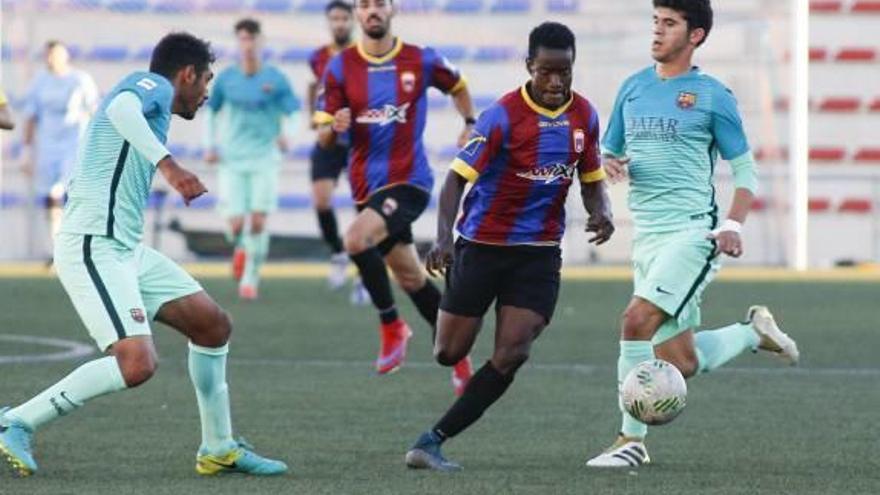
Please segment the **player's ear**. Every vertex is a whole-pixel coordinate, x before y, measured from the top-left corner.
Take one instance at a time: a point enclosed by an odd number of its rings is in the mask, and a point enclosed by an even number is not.
[[[701,28],[697,28],[689,31],[689,40],[694,46],[698,46],[705,39],[706,33],[705,29]]]
[[[198,78],[198,74],[194,65],[187,65],[183,70],[183,80],[186,84],[191,85],[195,83]]]
[[[525,58],[526,68],[528,74],[533,75],[534,73],[534,66],[533,68],[534,63],[533,59],[529,57]]]

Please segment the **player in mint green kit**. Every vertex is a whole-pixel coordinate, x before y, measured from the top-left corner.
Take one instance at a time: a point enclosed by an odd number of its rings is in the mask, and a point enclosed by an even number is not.
[[[747,216],[757,188],[756,166],[745,135],[734,95],[724,85],[691,64],[693,53],[705,40],[712,26],[712,11],[709,0],[654,0],[654,41],[651,52],[656,64],[633,75],[622,84],[602,143],[605,169],[613,183],[630,177],[629,205],[636,229],[633,246],[634,294],[622,317],[618,383],[640,362],[660,358],[675,364],[686,378],[716,369],[744,351],[762,349],[775,354],[791,365],[797,363],[799,356],[795,342],[780,330],[766,306],[751,306],[744,321],[720,329],[695,332],[701,323],[700,304],[703,291],[719,270],[721,254],[739,258],[743,252],[739,231]],[[648,427],[624,412],[619,437],[609,449],[586,462],[589,467],[637,467],[650,461],[644,441]],[[713,176],[719,155],[731,164],[736,188],[727,219],[719,223]]]
[[[229,222],[229,235],[236,248],[233,258],[233,274],[240,281],[239,294],[242,299],[255,299],[258,294],[260,268],[268,255],[269,235],[266,229],[267,215],[276,209],[278,198],[277,188],[282,155],[288,148],[288,141],[283,132],[286,119],[288,127],[293,128],[300,104],[284,74],[278,68],[262,63],[262,38],[260,24],[252,19],[244,19],[235,24],[235,33],[238,40],[240,63],[224,70],[218,76],[208,103],[209,108],[206,133],[207,162],[219,164],[218,180],[219,188],[219,209]]]
[[[143,214],[157,168],[187,203],[207,191],[197,177],[179,166],[164,146],[172,113],[190,121],[206,98],[207,86],[213,75],[210,66],[214,58],[207,43],[186,33],[174,33],[164,37],[154,49],[149,72],[133,72],[108,93],[87,130],[69,188],[69,196],[55,248],[55,264],[59,278],[86,328],[106,356],[87,363],[33,398],[14,408],[0,408],[0,451],[19,475],[28,476],[38,469],[31,450],[33,432],[44,425],[78,409],[96,397],[141,385],[156,371],[156,354],[149,325],[153,319],[175,328],[189,338],[189,372],[196,391],[202,426],[202,442],[196,457],[196,471],[203,476],[235,471],[257,475],[283,474],[288,468],[283,462],[263,458],[232,438],[226,363],[231,325],[229,317],[205,292],[196,281],[166,256],[142,244]]]

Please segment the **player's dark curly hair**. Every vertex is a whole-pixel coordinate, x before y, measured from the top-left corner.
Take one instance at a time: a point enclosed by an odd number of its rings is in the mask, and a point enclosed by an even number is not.
[[[544,22],[532,30],[529,36],[528,58],[531,60],[535,58],[538,48],[541,47],[552,49],[571,49],[573,60],[576,52],[576,48],[575,37],[572,31],[565,25],[557,22]]]
[[[194,66],[196,72],[199,76],[216,60],[208,42],[198,38],[186,32],[174,32],[163,37],[155,47],[153,51],[149,70],[172,80],[180,70],[190,65]]]
[[[352,4],[343,0],[331,0],[325,7],[325,15],[330,13],[333,9],[341,9],[349,13],[349,14],[353,13],[353,8]]]
[[[237,33],[243,30],[250,34],[255,36],[261,34],[261,26],[260,22],[252,18],[247,18],[239,20],[234,27],[234,32]]]
[[[713,11],[709,0],[653,0],[653,4],[654,8],[663,7],[677,11],[685,18],[688,24],[688,30],[692,31],[699,28],[703,29],[705,33],[703,38],[696,46],[702,45],[708,37],[713,25]]]

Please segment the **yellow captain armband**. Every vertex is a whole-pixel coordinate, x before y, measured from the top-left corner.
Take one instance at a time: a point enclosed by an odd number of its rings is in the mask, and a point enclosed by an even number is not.
[[[449,90],[449,94],[453,95],[464,89],[468,86],[467,79],[463,76],[461,76],[458,82]]]
[[[593,171],[580,174],[580,181],[583,183],[588,183],[597,182],[602,180],[606,178],[606,174],[604,168],[601,167]]]
[[[451,164],[450,168],[471,183],[475,182],[479,175],[476,169],[475,169],[467,163],[459,158],[456,158]]]
[[[335,120],[334,116],[326,112],[318,111],[313,114],[312,120],[314,124],[321,125],[327,125],[332,124]]]

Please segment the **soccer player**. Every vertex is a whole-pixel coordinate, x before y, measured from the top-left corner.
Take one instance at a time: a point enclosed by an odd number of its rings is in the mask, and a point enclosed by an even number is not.
[[[154,47],[149,72],[137,71],[124,78],[104,99],[84,138],[84,146],[74,170],[69,195],[55,249],[55,259],[58,276],[89,333],[106,356],[84,364],[57,383],[18,407],[0,409],[0,451],[20,475],[27,476],[38,470],[31,451],[33,432],[51,421],[70,414],[99,396],[137,386],[148,380],[156,370],[156,355],[149,324],[154,319],[175,328],[189,339],[189,371],[196,393],[202,428],[202,442],[197,454],[196,471],[203,476],[235,471],[257,475],[282,474],[288,469],[283,462],[263,458],[232,438],[226,364],[231,324],[229,317],[190,275],[162,254],[142,244],[143,214],[157,169],[188,204],[207,190],[197,177],[180,166],[164,147],[172,113],[190,121],[206,98],[213,56],[207,43],[186,33],[171,33]]]
[[[598,146],[599,118],[591,103],[571,90],[573,64],[575,57],[575,37],[566,25],[548,21],[531,30],[526,67],[531,77],[523,86],[507,94],[482,113],[469,140],[454,161],[441,192],[437,240],[426,261],[429,273],[445,273],[448,285],[441,304],[434,354],[438,362],[447,367],[467,355],[474,343],[489,306],[495,301],[496,321],[494,351],[490,360],[474,374],[463,394],[431,429],[422,435],[406,456],[407,467],[450,471],[460,469],[459,465],[443,458],[441,445],[473,424],[510,386],[518,369],[528,359],[531,346],[550,322],[556,304],[560,281],[561,255],[559,244],[565,229],[565,202],[570,185],[577,179],[581,184],[581,198],[589,216],[587,231],[596,233],[590,241],[600,245],[608,240],[614,231]],[[453,226],[466,183],[472,182],[457,228],[460,236],[453,245]]]
[[[26,155],[24,167],[28,174],[35,170],[35,192],[44,205],[47,213],[50,229],[50,244],[60,225],[66,186],[76,158],[81,136],[97,106],[98,92],[95,82],[87,72],[71,67],[69,51],[61,41],[48,41],[45,47],[46,70],[38,74],[28,89],[22,114],[25,121],[23,137]]]
[[[15,126],[15,122],[9,110],[7,97],[6,96],[2,89],[0,89],[0,129],[5,130],[13,130]]]
[[[348,163],[348,146],[346,138],[341,137],[328,149],[316,144],[311,154],[311,172],[313,204],[316,210],[322,237],[331,251],[331,272],[328,280],[331,288],[337,289],[345,285],[348,260],[338,228],[337,218],[332,206],[332,195],[341,173]],[[308,99],[310,115],[315,113],[320,83],[328,62],[335,55],[352,44],[352,34],[354,27],[353,9],[350,4],[341,0],[333,0],[324,8],[333,41],[315,50],[309,58],[309,64],[315,78],[308,86]],[[317,124],[312,122],[313,128],[317,129]]]
[[[434,328],[441,296],[439,290],[427,279],[414,247],[411,225],[427,207],[434,180],[422,141],[427,109],[426,90],[432,86],[450,95],[466,126],[458,140],[463,144],[474,122],[472,102],[465,81],[457,70],[434,50],[408,44],[391,34],[391,22],[396,9],[390,0],[357,0],[355,12],[365,37],[357,45],[344,50],[330,61],[324,75],[324,90],[314,119],[320,126],[319,137],[321,146],[331,148],[341,134],[351,133],[351,147],[348,173],[353,196],[360,212],[345,234],[346,251],[357,266],[374,306],[379,310],[381,346],[376,368],[381,375],[398,369],[404,361],[410,328],[399,315],[393,298],[386,263],[427,322]],[[465,356],[453,371],[458,392],[470,374],[470,360]]]
[[[240,62],[219,73],[210,97],[206,122],[206,162],[218,164],[219,209],[228,220],[230,236],[235,246],[233,261],[233,274],[239,281],[239,296],[243,299],[252,300],[258,297],[260,269],[268,254],[270,237],[266,228],[267,216],[277,208],[278,196],[277,187],[282,156],[290,146],[284,130],[291,134],[301,103],[293,92],[286,76],[276,67],[262,63],[263,38],[260,23],[252,19],[244,19],[235,24],[234,30],[238,43]]]
[[[747,216],[758,185],[755,166],[733,93],[720,82],[691,64],[694,51],[704,43],[712,27],[713,15],[709,0],[654,0],[654,30],[652,54],[656,64],[633,75],[622,84],[602,142],[605,168],[612,182],[630,179],[629,203],[636,229],[633,245],[634,294],[622,317],[618,380],[619,385],[636,364],[657,357],[675,364],[686,378],[715,370],[744,351],[762,349],[775,354],[792,365],[800,358],[795,342],[780,330],[765,306],[751,306],[744,321],[715,330],[694,333],[701,320],[700,304],[703,291],[719,270],[721,254],[739,258],[743,251],[740,230]],[[624,412],[620,436],[608,450],[586,462],[591,467],[637,467],[650,461],[644,442],[648,427]],[[736,190],[726,219],[719,224],[713,176],[718,155],[731,164]]]

